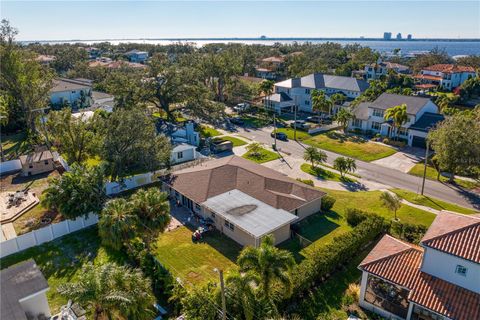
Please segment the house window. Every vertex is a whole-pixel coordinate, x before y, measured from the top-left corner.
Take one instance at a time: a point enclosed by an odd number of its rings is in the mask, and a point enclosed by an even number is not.
[[[381,126],[382,125],[378,122],[372,122],[372,129],[375,130],[380,130]]]
[[[310,89],[305,89],[305,94],[310,94]]]
[[[306,100],[305,101],[305,105],[310,105],[310,101]]]
[[[353,122],[353,126],[358,127],[360,127],[361,129],[362,125],[362,120],[358,119],[353,119],[352,124]]]
[[[46,159],[44,162],[45,165],[48,165],[49,163],[48,159],[47,161]]]
[[[407,129],[403,127],[400,127],[398,130],[398,135],[406,136],[407,134]]]
[[[234,231],[234,225],[228,221],[226,220],[225,219],[225,223],[224,223],[226,227],[230,229],[232,231]]]
[[[211,216],[214,220],[216,216],[214,212],[211,212]]]
[[[384,115],[384,111],[380,109],[373,109],[373,116],[379,117],[383,117]]]
[[[177,154],[177,158],[180,159],[184,158],[183,157],[183,152],[178,152]]]
[[[75,91],[70,92],[73,93],[73,94],[77,92]]]
[[[458,275],[466,276],[467,272],[467,268],[461,265],[457,265],[456,268],[455,273],[460,274]]]

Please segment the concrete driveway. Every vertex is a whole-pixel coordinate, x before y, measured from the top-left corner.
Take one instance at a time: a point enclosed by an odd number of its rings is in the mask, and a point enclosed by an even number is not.
[[[408,147],[410,148],[405,148],[398,152],[390,156],[377,160],[371,162],[371,163],[379,165],[406,173],[417,163],[422,160],[423,155],[424,157],[425,150],[417,148],[412,148]]]

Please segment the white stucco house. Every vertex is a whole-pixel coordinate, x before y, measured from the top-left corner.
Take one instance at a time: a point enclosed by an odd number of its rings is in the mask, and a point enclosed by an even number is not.
[[[187,122],[184,128],[177,128],[173,132],[167,133],[170,137],[172,145],[171,159],[170,160],[172,164],[177,164],[198,159],[203,156],[198,152],[196,150],[200,143],[200,136],[198,132],[194,130],[194,126],[193,122]]]
[[[242,245],[258,246],[265,235],[273,234],[275,238],[275,243],[278,244],[290,238],[290,225],[320,211],[322,197],[325,193],[290,178],[278,172],[243,158],[235,156],[229,156],[205,162],[200,165],[176,171],[162,178],[162,190],[166,192],[176,201],[196,214],[206,219],[211,219],[217,230]]]
[[[50,90],[50,103],[55,106],[61,106],[67,103],[74,108],[87,107],[92,104],[92,81],[85,79],[74,79],[58,78],[53,81],[53,86]]]
[[[452,64],[436,64],[422,69],[420,73],[414,76],[415,79],[419,88],[424,89],[433,88],[439,86],[446,90],[451,90],[459,86],[468,79],[476,76],[475,70],[473,67],[465,66],[460,66]]]
[[[0,271],[1,311],[1,319],[9,320],[48,319],[51,315],[46,293],[49,289],[47,281],[33,259],[32,259],[13,265]]]
[[[386,93],[382,93],[374,102],[363,102],[353,108],[354,118],[349,122],[348,129],[352,130],[358,129],[364,132],[369,132],[373,134],[378,133],[386,137],[398,136],[398,137],[406,140],[409,146],[420,147],[425,147],[425,138],[429,130],[434,127],[437,123],[444,120],[443,115],[439,114],[439,109],[437,105],[427,98]],[[408,121],[402,127],[394,129],[391,120],[384,120],[385,110],[402,104],[407,104],[407,109]]]
[[[446,211],[442,211],[437,216],[418,246],[397,239],[388,235],[384,236],[360,264],[359,268],[362,272],[360,299],[360,306],[378,314],[386,319],[405,320],[463,320],[480,319],[480,217],[476,215],[464,215]]]
[[[147,51],[140,51],[135,49],[125,53],[125,55],[129,60],[130,62],[135,63],[145,63],[149,56]]]
[[[357,97],[367,89],[369,85],[366,81],[350,77],[339,76],[322,74],[323,73],[314,73],[304,77],[288,79],[275,84],[275,93],[270,100],[274,100],[277,98],[276,94],[283,94],[288,96],[294,103],[297,107],[299,111],[308,112],[312,112],[311,92],[316,89],[324,91],[328,96],[337,93],[342,93],[348,98],[353,99]]]
[[[390,62],[384,62],[380,60],[376,63],[369,64],[364,67],[364,72],[366,80],[376,80],[383,76],[387,75],[389,70],[392,70],[398,73],[405,74],[409,73],[410,71],[409,67],[401,64]]]

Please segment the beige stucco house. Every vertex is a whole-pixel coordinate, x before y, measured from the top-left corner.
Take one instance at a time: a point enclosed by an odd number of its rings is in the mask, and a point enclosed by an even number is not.
[[[22,168],[22,176],[30,176],[52,171],[54,170],[54,158],[52,152],[44,148],[38,148],[32,154],[24,155],[20,156],[20,160]]]

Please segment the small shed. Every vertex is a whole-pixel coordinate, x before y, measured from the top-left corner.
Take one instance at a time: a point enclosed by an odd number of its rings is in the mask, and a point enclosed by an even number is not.
[[[25,155],[20,156],[20,160],[22,168],[22,176],[30,176],[52,171],[54,170],[54,158],[52,152],[45,147],[38,148],[32,153]]]

